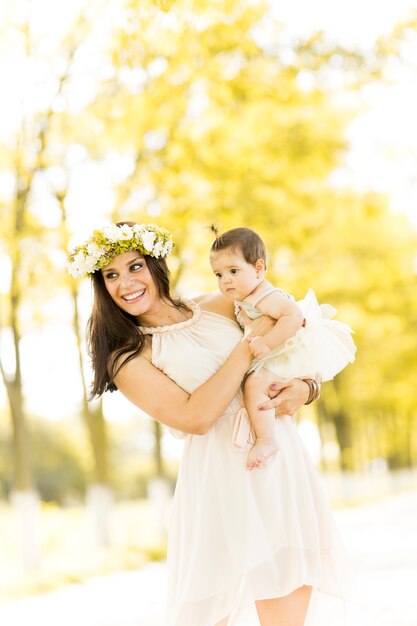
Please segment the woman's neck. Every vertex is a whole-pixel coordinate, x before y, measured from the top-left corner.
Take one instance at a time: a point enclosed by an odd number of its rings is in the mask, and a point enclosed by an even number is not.
[[[151,310],[149,310],[137,317],[140,326],[153,327],[165,326],[181,322],[189,318],[190,314],[188,310],[181,308],[179,308],[170,302],[161,299]]]

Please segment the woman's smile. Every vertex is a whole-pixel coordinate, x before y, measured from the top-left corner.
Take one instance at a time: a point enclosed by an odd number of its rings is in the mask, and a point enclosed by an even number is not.
[[[136,302],[140,299],[141,299],[144,294],[146,290],[144,287],[143,289],[132,292],[127,294],[121,295],[121,298],[128,302]]]

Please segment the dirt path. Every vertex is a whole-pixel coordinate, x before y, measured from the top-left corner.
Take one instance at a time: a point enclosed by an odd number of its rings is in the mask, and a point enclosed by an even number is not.
[[[340,510],[335,515],[357,573],[359,600],[363,606],[361,626],[417,626],[417,492],[394,496],[365,507]],[[81,585],[72,585],[53,592],[0,606],[0,626],[162,626],[163,606],[166,585],[165,580],[165,563],[153,563],[136,572],[125,572],[91,580]],[[251,619],[246,626],[253,625]]]

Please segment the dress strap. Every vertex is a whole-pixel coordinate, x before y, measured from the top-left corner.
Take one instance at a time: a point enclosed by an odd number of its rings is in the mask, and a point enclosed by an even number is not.
[[[285,292],[279,288],[275,287],[266,281],[259,294],[257,294],[257,299],[252,302],[251,300],[251,304],[255,307],[257,306],[259,302],[272,293],[276,292],[280,293],[289,299],[293,299],[293,297]]]

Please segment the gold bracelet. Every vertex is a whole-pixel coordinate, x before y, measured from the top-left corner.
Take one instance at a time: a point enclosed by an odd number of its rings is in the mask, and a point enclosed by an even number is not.
[[[304,379],[304,383],[305,381],[309,388],[309,393],[307,401],[305,402],[305,406],[306,405],[310,404],[315,393],[315,389],[313,383],[314,382],[310,379]]]
[[[304,383],[305,381],[309,388],[309,395],[307,400],[304,405],[312,404],[311,403],[316,400],[320,397],[320,384],[314,379],[303,379]]]
[[[317,400],[320,396],[320,383],[314,379],[312,379],[313,384],[315,392],[313,397],[311,401],[313,402],[313,401]]]
[[[316,391],[315,395],[313,399],[314,402],[320,398],[321,386],[320,382],[314,380]]]

